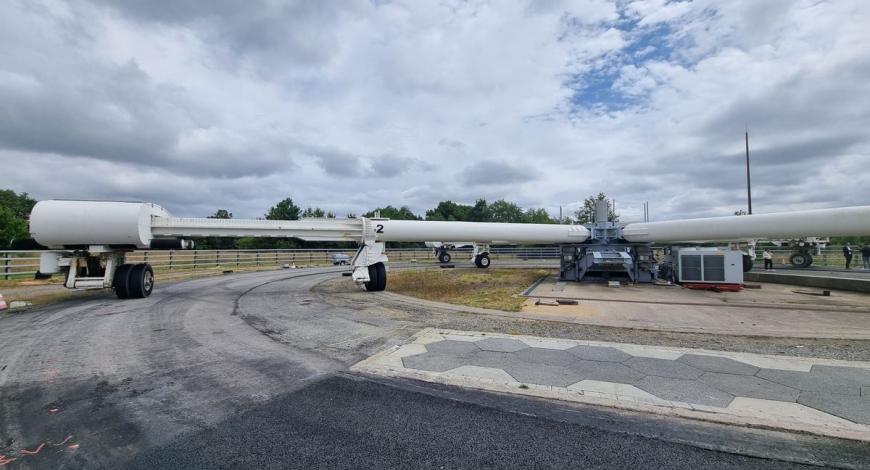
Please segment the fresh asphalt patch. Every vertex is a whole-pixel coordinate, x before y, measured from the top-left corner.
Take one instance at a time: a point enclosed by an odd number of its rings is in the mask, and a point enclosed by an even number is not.
[[[345,375],[337,375],[238,414],[212,428],[183,435],[167,445],[149,449],[122,465],[126,468],[138,469],[297,468],[570,468],[766,469],[811,468],[801,464],[740,455],[616,431],[554,416],[537,414],[532,408],[507,410],[479,402],[450,399],[466,392],[446,389],[436,393],[422,393],[413,389],[414,385],[397,386]],[[847,457],[857,449],[843,449]],[[603,414],[590,418],[599,421]]]

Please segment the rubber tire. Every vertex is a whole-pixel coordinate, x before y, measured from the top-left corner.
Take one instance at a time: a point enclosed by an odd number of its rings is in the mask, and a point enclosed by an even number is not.
[[[384,263],[377,263],[368,267],[370,281],[364,283],[366,290],[372,292],[381,291],[385,290],[386,284],[386,271]]]
[[[475,256],[475,265],[479,268],[485,269],[489,267],[491,263],[490,256],[486,253]]]
[[[754,264],[754,260],[748,255],[743,255],[743,272],[749,272],[752,268]]]
[[[387,279],[387,275],[386,268],[384,263],[379,263],[375,266],[377,266],[379,276],[379,280],[378,291],[383,291],[386,289]]]
[[[130,292],[129,288],[130,280],[130,272],[133,267],[131,264],[123,264],[117,268],[114,274],[113,281],[113,288],[117,297],[120,299],[125,299],[130,298]]]
[[[149,296],[153,290],[154,282],[153,268],[148,264],[137,264],[132,267],[129,276],[129,298],[145,298]]]
[[[439,254],[438,259],[440,263],[449,263],[451,259],[451,255],[447,252],[443,252]]]
[[[811,255],[806,254],[802,253],[793,253],[789,259],[790,264],[796,267],[801,268],[806,268],[811,265],[813,260]]]

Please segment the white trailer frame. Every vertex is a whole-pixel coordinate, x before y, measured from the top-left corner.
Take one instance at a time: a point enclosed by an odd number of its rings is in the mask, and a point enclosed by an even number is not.
[[[494,244],[581,244],[591,237],[589,229],[580,225],[534,224],[392,220],[382,218],[275,220],[216,219],[172,217],[164,208],[153,204],[105,201],[64,201],[50,200],[36,203],[30,218],[31,233],[36,241],[54,251],[41,255],[40,271],[44,274],[67,270],[66,287],[71,288],[114,288],[120,297],[143,297],[149,295],[153,286],[153,270],[145,263],[134,265],[121,264],[126,251],[151,247],[152,243],[170,240],[181,241],[190,237],[290,237],[310,241],[347,241],[359,243],[359,249],[352,260],[352,279],[372,291],[384,290],[386,285],[385,242],[423,242],[431,240],[470,240],[473,245],[472,258],[480,268],[489,266],[487,255],[484,267],[479,262]],[[633,243],[672,242],[735,239],[782,238],[809,236],[870,235],[870,206],[854,207],[755,215],[640,223],[634,223],[618,228],[618,239]]]

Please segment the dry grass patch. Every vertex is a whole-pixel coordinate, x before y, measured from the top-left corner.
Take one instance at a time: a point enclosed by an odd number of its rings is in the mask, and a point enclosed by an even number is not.
[[[443,269],[439,270],[407,270],[390,272],[387,287],[388,291],[424,299],[462,305],[511,311],[520,311],[526,298],[518,296],[534,282],[544,276],[551,274],[551,270],[539,269],[490,269],[486,270]]]

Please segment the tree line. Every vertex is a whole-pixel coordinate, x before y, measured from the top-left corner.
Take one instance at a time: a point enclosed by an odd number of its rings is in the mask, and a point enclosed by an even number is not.
[[[588,197],[577,211],[561,220],[552,216],[543,208],[524,209],[518,204],[502,199],[490,203],[480,198],[473,204],[463,204],[449,200],[441,201],[434,207],[421,214],[416,214],[407,206],[388,205],[376,208],[364,213],[363,217],[380,217],[402,220],[455,221],[554,224],[584,224],[592,222],[595,202],[608,199],[604,193]],[[10,248],[31,249],[28,221],[30,213],[36,201],[25,192],[19,193],[8,189],[0,191],[0,248],[6,249]],[[264,249],[308,247],[337,248],[353,248],[353,243],[321,242],[304,242],[295,239],[246,237],[229,239],[225,238],[208,237],[193,240],[200,249]],[[264,213],[263,218],[270,220],[298,220],[302,218],[318,217],[335,218],[336,213],[316,207],[300,207],[289,197],[278,202]],[[222,208],[215,211],[209,218],[232,219],[234,214],[228,209]],[[618,220],[618,216],[611,207],[611,220]],[[355,213],[347,213],[346,218],[357,218]]]

